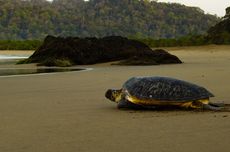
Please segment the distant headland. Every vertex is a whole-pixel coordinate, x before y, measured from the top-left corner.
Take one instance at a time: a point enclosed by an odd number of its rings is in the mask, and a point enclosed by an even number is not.
[[[209,29],[207,33],[208,33],[207,39],[213,43],[218,44],[229,44],[230,42],[230,7],[229,7],[227,8],[226,9],[226,14],[219,23],[218,23],[214,26]]]

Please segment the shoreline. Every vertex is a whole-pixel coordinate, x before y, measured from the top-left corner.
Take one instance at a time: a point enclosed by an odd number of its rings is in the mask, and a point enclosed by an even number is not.
[[[221,51],[229,51],[230,49],[230,45],[221,45],[209,44],[211,45],[191,46],[185,46],[169,47],[157,47],[160,48],[165,49],[169,51],[196,51],[194,52],[199,51],[209,51],[213,52],[214,50],[214,52]],[[153,49],[155,49],[154,47]]]
[[[2,75],[0,74],[0,79],[2,78],[17,77],[22,77],[35,76],[48,75],[52,75],[62,73],[62,71],[59,72],[46,72],[36,73],[20,74],[16,74]],[[46,69],[64,69],[62,68],[54,67],[56,68],[0,68],[0,73],[1,72],[1,70],[31,70]],[[63,71],[63,72],[67,73],[66,72],[70,73],[69,72],[85,72],[93,70],[93,68],[83,68],[85,69],[81,68],[82,69],[78,68],[67,68],[65,69],[73,69],[73,71]],[[77,70],[75,71],[74,69],[75,69]]]

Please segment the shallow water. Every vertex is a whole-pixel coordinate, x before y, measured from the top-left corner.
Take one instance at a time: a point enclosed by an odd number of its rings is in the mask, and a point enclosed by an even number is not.
[[[34,74],[43,73],[51,73],[62,72],[79,71],[83,70],[85,69],[73,68],[0,68],[0,76],[18,75],[20,75]]]
[[[1,55],[0,53],[0,60],[4,60],[17,59],[23,59],[28,58],[28,56],[22,55],[20,56],[16,55],[18,56],[14,55]]]
[[[40,68],[42,67],[34,68],[5,68],[4,65],[15,65],[19,60],[23,59],[28,58],[27,56],[23,56],[5,55],[0,55],[0,65],[2,65],[0,69],[0,76],[4,76],[21,75],[33,74],[46,73],[51,73],[62,72],[79,71],[84,70],[86,69],[74,68],[62,68],[52,67]]]
[[[25,59],[29,57],[30,56],[24,55],[6,55],[0,54],[0,65],[13,64],[17,63],[19,60]]]

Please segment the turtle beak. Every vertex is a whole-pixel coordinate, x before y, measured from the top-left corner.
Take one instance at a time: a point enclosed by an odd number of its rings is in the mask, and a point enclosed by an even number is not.
[[[114,90],[112,89],[108,89],[105,94],[105,97],[110,100],[115,102],[115,97],[113,95]]]

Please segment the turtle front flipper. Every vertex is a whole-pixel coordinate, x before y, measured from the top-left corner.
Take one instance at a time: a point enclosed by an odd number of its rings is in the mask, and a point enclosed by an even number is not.
[[[126,99],[124,99],[124,98],[120,100],[117,106],[119,109],[132,109],[136,110],[151,109],[156,109],[156,107],[154,106],[147,106],[135,104],[131,102]]]
[[[120,109],[136,109],[136,110],[140,109],[138,110],[143,109],[143,106],[139,105],[133,103],[128,101],[129,100],[123,99],[121,99],[118,103],[117,107]]]

